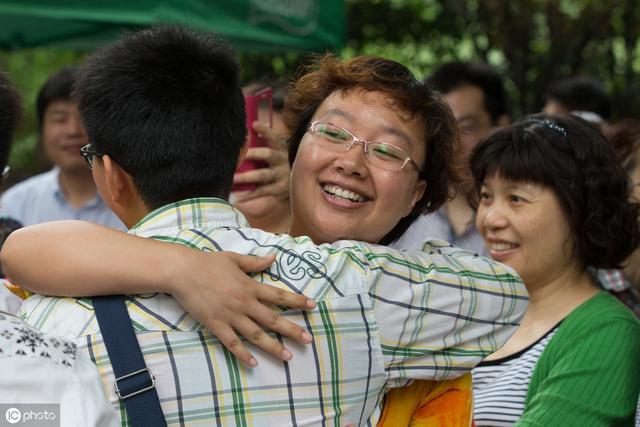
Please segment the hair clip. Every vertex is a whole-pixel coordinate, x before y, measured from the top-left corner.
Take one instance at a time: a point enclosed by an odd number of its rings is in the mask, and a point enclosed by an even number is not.
[[[549,119],[529,118],[524,121],[524,123],[533,123],[542,125],[554,130],[562,134],[566,139],[568,136],[568,134],[564,127],[561,126],[555,122]]]

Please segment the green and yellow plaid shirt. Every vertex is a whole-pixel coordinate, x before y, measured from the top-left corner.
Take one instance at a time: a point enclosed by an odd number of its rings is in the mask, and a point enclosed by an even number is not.
[[[180,244],[206,251],[234,251],[245,254],[265,255],[274,253],[278,256],[270,269],[253,277],[260,282],[307,295],[319,302],[312,312],[288,311],[282,315],[308,329],[315,339],[307,346],[285,342],[295,355],[289,363],[281,362],[251,347],[260,365],[256,369],[245,368],[168,294],[136,295],[128,299],[128,308],[146,363],[156,377],[156,386],[168,425],[250,425],[255,426],[376,424],[381,399],[388,388],[406,385],[411,379],[443,379],[462,375],[499,347],[512,335],[527,306],[527,292],[517,275],[510,268],[437,240],[424,246],[423,252],[400,252],[381,246],[352,241],[344,241],[317,246],[310,239],[276,235],[249,228],[245,218],[224,200],[199,198],[181,201],[152,211],[131,230],[131,234]],[[37,328],[73,339],[97,364],[109,397],[119,409],[124,425],[128,425],[124,409],[114,394],[114,377],[90,300],[33,296],[24,303],[22,316]],[[172,261],[159,258],[158,263]]]

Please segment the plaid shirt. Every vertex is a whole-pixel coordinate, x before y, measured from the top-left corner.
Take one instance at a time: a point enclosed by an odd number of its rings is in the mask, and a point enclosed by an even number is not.
[[[405,386],[410,379],[450,379],[469,371],[485,356],[497,350],[515,330],[527,306],[527,292],[516,274],[507,267],[438,241],[426,247],[427,252],[397,252],[385,247],[349,241],[317,246],[310,239],[276,235],[250,228],[241,213],[220,199],[189,199],[154,210],[130,230],[131,234],[177,243],[205,251],[229,250],[252,255],[278,254],[270,270],[253,276],[260,282],[303,293],[319,302],[316,309],[305,314],[293,309],[282,314],[306,328],[315,338],[309,346],[285,342],[295,355],[289,363],[281,362],[251,347],[260,365],[253,369],[245,368],[168,294],[139,295],[128,299],[128,308],[146,363],[156,377],[156,386],[168,425],[258,425],[263,426],[372,424],[379,415],[379,403],[387,387]],[[123,405],[119,405],[113,389],[114,376],[89,299],[32,296],[23,305],[23,317],[42,330],[61,334],[74,340],[96,362],[110,398],[119,409],[124,425],[128,425]]]

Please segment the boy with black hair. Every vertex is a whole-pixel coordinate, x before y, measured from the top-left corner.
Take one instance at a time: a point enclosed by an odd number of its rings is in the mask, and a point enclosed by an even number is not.
[[[459,62],[447,62],[438,67],[424,80],[435,89],[442,93],[451,108],[460,129],[461,143],[458,161],[468,177],[468,159],[471,152],[478,143],[492,132],[510,123],[509,101],[502,77],[496,70],[483,63]],[[468,182],[462,182],[455,189],[455,196],[436,212],[422,216],[395,242],[391,246],[400,249],[419,249],[427,238],[439,238],[447,241],[458,247],[469,250],[488,256],[484,243],[474,224],[474,211],[467,200]]]
[[[51,170],[28,179],[7,190],[0,200],[0,214],[14,218],[25,225],[29,225],[49,221],[67,219],[81,219],[116,228],[123,229],[123,224],[104,203],[98,194],[94,183],[79,152],[80,148],[88,142],[75,101],[71,100],[77,67],[65,67],[49,77],[39,92],[36,102],[41,148],[45,156],[54,166]]]
[[[103,427],[116,427],[117,418],[105,396],[99,375],[88,357],[80,352],[75,344],[58,337],[42,333],[25,322],[0,308],[0,392],[3,416],[9,424],[28,421],[27,414],[36,413],[45,420],[57,421],[57,425],[80,427],[90,426]],[[21,113],[19,95],[4,73],[0,72],[0,171],[5,167],[9,156],[11,141]],[[0,288],[5,291],[4,286],[0,283]]]

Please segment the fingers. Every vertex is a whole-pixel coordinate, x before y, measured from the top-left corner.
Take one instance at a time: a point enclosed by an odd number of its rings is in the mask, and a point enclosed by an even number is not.
[[[268,268],[274,262],[276,257],[275,254],[260,257],[260,256],[243,255],[233,252],[222,252],[225,254],[240,268],[246,273],[260,272]]]
[[[283,289],[268,285],[258,285],[256,295],[259,300],[266,303],[298,309],[307,310],[315,308],[316,304],[314,300],[306,297],[306,296],[292,292],[287,291]]]
[[[305,329],[294,323],[284,318],[279,311],[257,304],[252,311],[252,318],[261,325],[267,329],[278,333],[283,336],[302,344],[310,344],[312,340],[311,336]],[[272,338],[261,330],[252,332],[257,335],[256,342],[251,342],[259,346],[261,342],[269,346],[274,346],[266,338]],[[279,356],[275,352],[275,347],[273,347],[274,355]],[[260,335],[264,333],[264,337]],[[243,333],[244,336],[249,337]]]
[[[292,353],[279,341],[270,336],[255,323],[248,318],[244,318],[236,324],[236,330],[250,342],[257,347],[266,352],[284,361],[289,361],[292,357]]]
[[[252,183],[259,184],[265,184],[269,183],[274,182],[277,177],[277,173],[275,169],[269,168],[261,168],[239,173],[234,175],[234,184]]]
[[[212,322],[208,328],[222,343],[225,347],[248,367],[257,367],[257,361],[247,349],[233,329],[223,322]]]
[[[269,163],[270,166],[275,166],[286,162],[287,158],[287,153],[282,150],[278,150],[273,148],[267,147],[254,147],[248,149],[245,158],[246,160],[259,161],[263,161]]]
[[[288,185],[284,186],[279,182],[274,183],[265,185],[258,186],[255,190],[240,193],[236,193],[236,202],[242,202],[251,200],[266,196],[272,196],[278,199],[279,201],[288,203],[289,195],[288,189]]]
[[[278,134],[271,128],[266,124],[261,122],[255,121],[253,124],[253,129],[262,136],[268,142],[270,147],[277,149],[282,149],[282,147],[286,147],[286,140],[283,136]]]

